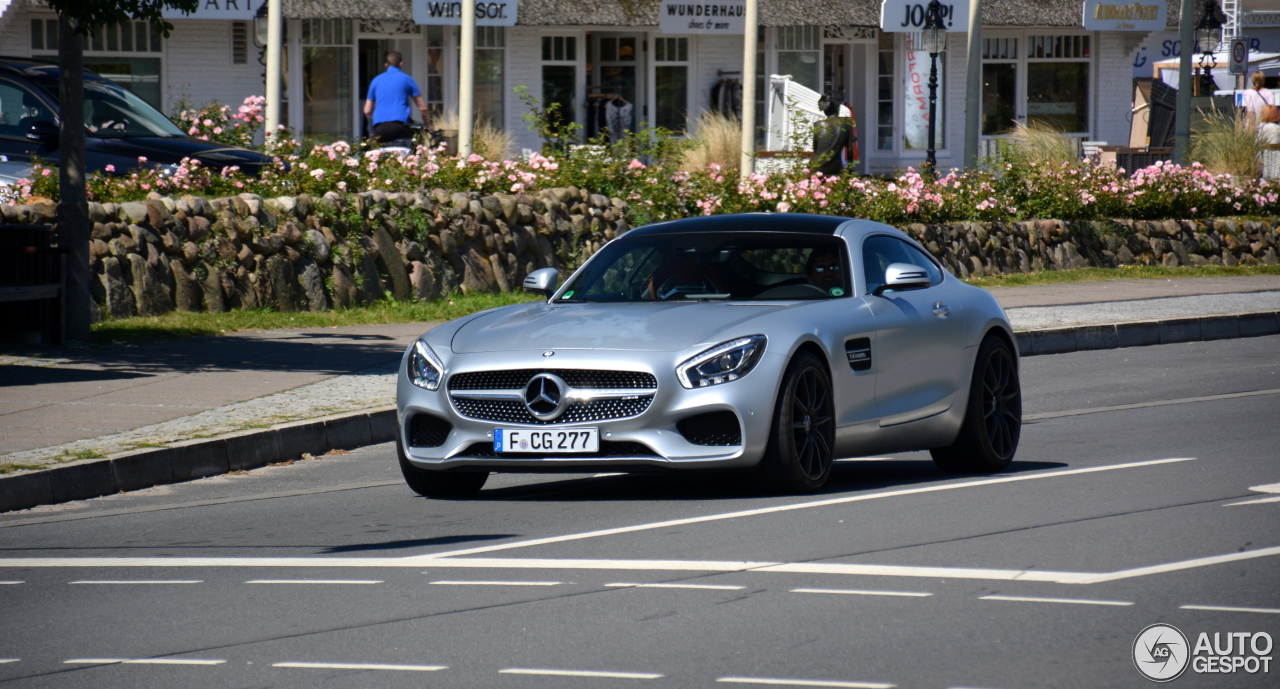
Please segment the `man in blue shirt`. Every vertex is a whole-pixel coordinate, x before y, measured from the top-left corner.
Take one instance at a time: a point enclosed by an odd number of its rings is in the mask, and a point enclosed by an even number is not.
[[[370,85],[363,111],[366,117],[370,118],[373,138],[381,143],[401,139],[412,139],[413,135],[410,127],[410,100],[415,101],[420,112],[424,127],[429,124],[428,108],[414,79],[400,70],[402,59],[401,53],[392,51],[386,54],[385,61],[386,69],[384,73],[374,78]]]

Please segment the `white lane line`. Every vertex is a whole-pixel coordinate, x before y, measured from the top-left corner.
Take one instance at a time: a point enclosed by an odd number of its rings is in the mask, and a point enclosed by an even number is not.
[[[384,583],[384,580],[331,580],[309,579],[294,580],[276,579],[247,580],[245,584],[327,584],[340,585],[344,584],[361,585],[371,585]]]
[[[746,586],[726,585],[675,584],[659,583],[606,583],[606,587],[656,588],[677,589],[716,590],[743,590]]]
[[[187,584],[196,584],[203,583],[203,580],[76,580],[68,583],[72,585],[164,585]]]
[[[622,476],[626,474],[622,473],[600,473],[592,476],[592,478],[598,478],[609,477]]]
[[[112,664],[137,664],[160,665],[186,665],[209,666],[223,664],[227,661],[220,659],[192,659],[170,658],[149,658],[137,659],[115,658],[77,658],[64,661],[64,664],[93,664],[97,665]]]
[[[897,685],[888,683],[866,682],[831,680],[818,680],[746,677],[720,677],[716,681],[722,683],[758,684],[766,685],[818,687],[833,687],[849,689],[891,689]]]
[[[845,504],[864,501],[928,493],[1094,473],[1125,469],[1147,467],[1195,460],[1195,458],[1169,458],[1103,466],[983,479],[813,501],[651,523],[559,536],[534,539],[409,557],[418,561],[476,554],[642,531],[668,528],[676,526]]]
[[[272,667],[287,668],[322,669],[378,670],[407,671],[437,671],[447,669],[447,666],[433,665],[370,664],[346,663],[290,662],[272,663]]]
[[[1019,581],[1030,581],[1071,584],[1087,583],[1091,579],[1105,575],[1098,573],[1053,571],[1045,570],[1011,570],[943,567],[826,563],[779,563],[760,567],[751,570],[757,572],[857,575],[873,576],[943,578]]]
[[[1280,546],[1200,558],[1151,566],[1118,571],[1113,573],[1100,575],[1081,583],[1098,583],[1145,576],[1232,562],[1268,556],[1280,555]]]
[[[1280,614],[1280,609],[1242,607],[1224,606],[1196,605],[1181,605],[1180,609],[1193,610],[1234,612],[1259,613]]]
[[[0,581],[0,585],[18,585],[26,582],[19,580],[9,580],[7,581]]]
[[[552,586],[559,585],[563,582],[553,581],[477,581],[455,580],[439,580],[428,582],[433,585],[467,585],[490,586]]]
[[[514,674],[560,676],[604,678],[641,679],[656,679],[661,678],[665,675],[654,673],[624,672],[614,671],[567,670],[553,669],[508,668],[499,671],[503,674]]]
[[[842,589],[828,589],[799,588],[790,590],[794,593],[837,594],[875,596],[923,597],[928,597],[934,595],[929,592],[913,592],[870,590]]]
[[[1257,504],[1261,504],[1275,502],[1280,502],[1280,495],[1259,498],[1228,504],[1224,506],[1233,506]],[[1280,483],[1269,484],[1254,486],[1248,489],[1252,491],[1266,493],[1280,493]]]
[[[994,595],[980,596],[981,600],[1024,602],[1056,603],[1067,604],[1082,604],[1116,606],[1133,606],[1134,602],[1087,599],[1073,599]]]
[[[21,660],[17,658],[0,658],[0,664],[4,664],[18,662]]]

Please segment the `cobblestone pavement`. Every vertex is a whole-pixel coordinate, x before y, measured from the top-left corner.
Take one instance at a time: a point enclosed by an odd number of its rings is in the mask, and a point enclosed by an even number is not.
[[[1054,306],[1021,307],[1006,310],[1015,330],[1030,330],[1192,317],[1280,311],[1280,290],[1239,294],[1204,295]]]

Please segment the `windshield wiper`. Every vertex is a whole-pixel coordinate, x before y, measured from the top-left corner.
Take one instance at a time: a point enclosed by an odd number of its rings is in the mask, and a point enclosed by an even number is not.
[[[702,301],[713,300],[721,300],[730,298],[732,294],[726,293],[709,293],[705,294],[692,294],[684,295],[686,299]]]

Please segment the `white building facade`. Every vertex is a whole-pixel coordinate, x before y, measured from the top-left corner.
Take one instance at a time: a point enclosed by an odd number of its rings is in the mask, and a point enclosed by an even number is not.
[[[601,125],[599,95],[630,104],[629,129],[643,122],[690,134],[699,113],[715,106],[712,96],[741,79],[742,35],[672,35],[659,30],[658,1],[520,0],[516,25],[477,28],[476,102],[478,113],[515,135],[516,149],[538,149],[541,143],[522,118],[529,109],[514,90],[521,86],[540,103],[558,102],[591,132]],[[927,109],[928,54],[912,48],[919,35],[880,30],[880,0],[760,0],[757,113],[762,113],[764,75],[784,74],[817,91],[844,95],[857,119],[862,172],[883,173],[921,165],[926,154],[920,132]],[[982,85],[982,136],[986,143],[1008,131],[1015,122],[1047,122],[1082,139],[1122,144],[1129,140],[1133,61],[1146,32],[1084,30],[1081,0],[984,1]],[[366,129],[360,110],[369,81],[381,71],[384,52],[397,49],[434,110],[453,111],[457,101],[458,27],[415,24],[410,0],[368,3],[345,0],[284,0],[286,39],[284,62],[285,121],[301,134],[322,139],[359,137]],[[264,69],[252,19],[175,18],[167,39],[141,23],[112,28],[87,43],[84,58],[89,67],[124,84],[167,113],[181,100],[199,105],[214,100],[233,105],[264,92]],[[939,168],[960,167],[963,150],[967,33],[948,33],[947,50],[939,56],[938,154]],[[0,17],[0,55],[56,58],[56,23],[53,13],[33,0],[13,0]],[[207,0],[215,4],[259,7],[262,0]],[[1176,27],[1176,2],[1169,7],[1169,26]]]

